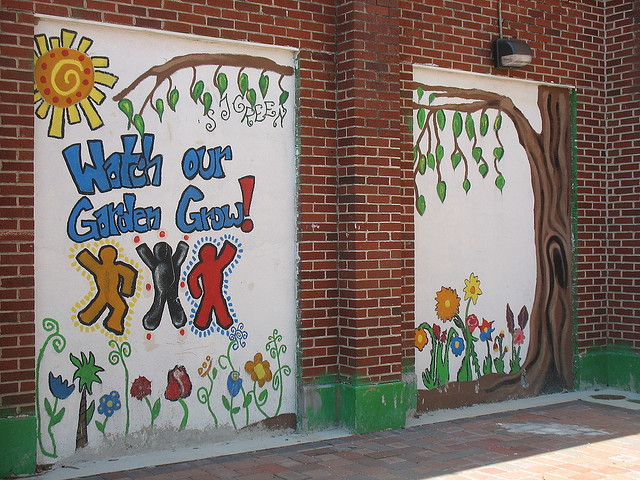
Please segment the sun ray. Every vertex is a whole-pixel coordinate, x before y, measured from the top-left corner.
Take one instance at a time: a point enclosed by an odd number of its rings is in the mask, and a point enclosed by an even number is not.
[[[60,47],[60,41],[58,37],[51,37],[50,40],[51,48],[52,50]]]
[[[48,135],[55,138],[63,138],[64,120],[64,109],[59,107],[53,107],[53,111],[50,123]]]
[[[39,55],[37,56],[40,56],[46,52],[49,51],[49,47],[46,35],[42,34],[40,34],[35,36],[35,40]]]
[[[34,104],[40,102],[38,101],[42,100],[42,97],[38,90],[35,90],[34,93]]]
[[[93,40],[89,39],[86,37],[82,37],[78,46],[77,50],[83,53],[86,53],[93,43]]]
[[[95,87],[90,91],[89,98],[90,98],[98,105],[102,104],[105,98],[106,97],[104,93]]]
[[[109,66],[109,58],[100,56],[96,56],[91,58],[94,68],[105,68]]]
[[[67,108],[67,115],[69,124],[75,124],[80,122],[81,120],[80,113],[76,104],[74,104],[68,107]]]
[[[111,88],[114,86],[118,79],[118,77],[108,72],[95,71],[94,82]]]
[[[83,111],[88,122],[91,130],[95,130],[96,129],[103,125],[102,119],[94,107],[89,100],[86,98],[80,101],[80,107]]]
[[[50,108],[50,105],[46,102],[43,101],[37,108],[35,113],[38,118],[42,119],[46,118]]]
[[[65,29],[61,30],[62,43],[62,47],[69,48],[70,48],[77,35],[77,32]]]

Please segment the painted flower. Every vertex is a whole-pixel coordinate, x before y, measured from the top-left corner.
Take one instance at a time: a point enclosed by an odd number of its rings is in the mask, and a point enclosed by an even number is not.
[[[439,318],[444,321],[451,320],[459,311],[459,307],[460,299],[454,289],[442,287],[440,291],[436,293],[436,313]]]
[[[523,330],[518,328],[519,329],[515,329],[513,336],[513,340],[515,345],[521,345],[524,343],[525,337]]]
[[[263,387],[266,382],[271,381],[272,377],[272,373],[270,369],[270,365],[268,361],[262,359],[262,353],[256,353],[253,361],[247,361],[245,365],[245,371],[251,375],[252,380],[258,382],[259,387]]]
[[[168,382],[165,394],[165,398],[171,401],[177,401],[182,398],[186,398],[190,395],[192,387],[190,379],[184,366],[180,366],[176,365],[173,369],[168,372]]]
[[[415,335],[415,348],[416,348],[420,351],[422,351],[425,345],[427,344],[428,340],[425,330],[422,328],[418,328],[420,329],[414,329]]]
[[[451,347],[452,353],[456,356],[460,356],[460,354],[464,351],[465,347],[465,346],[464,342],[462,338],[457,336],[458,335],[454,335],[452,336]]]
[[[99,414],[104,414],[108,418],[112,416],[114,412],[121,408],[120,396],[117,391],[113,391],[109,394],[105,395],[101,397],[99,401],[99,405],[97,410]]]
[[[440,338],[441,330],[439,325],[435,324],[433,326],[433,331],[436,339],[438,339]]]
[[[480,284],[478,277],[471,273],[469,279],[465,279],[465,288],[463,289],[465,294],[464,299],[466,301],[471,299],[474,305],[476,304],[478,296],[482,294],[482,292],[479,286]]]
[[[151,394],[151,383],[145,376],[140,376],[133,382],[131,388],[130,392],[131,396],[141,401],[147,396]]]
[[[495,329],[491,325],[495,322],[493,321],[489,322],[485,319],[483,317],[483,322],[481,326],[480,327],[480,340],[483,341],[492,340],[491,334]]]
[[[72,394],[75,389],[75,384],[69,385],[68,380],[62,381],[62,375],[55,377],[51,371],[49,374],[49,387],[52,394],[57,398],[63,400],[67,398]]]
[[[242,378],[240,378],[240,373],[237,371],[232,371],[229,375],[227,381],[227,387],[230,394],[232,398],[238,395],[241,389],[242,385]]]
[[[466,320],[466,324],[470,332],[473,332],[475,329],[479,327],[479,321],[476,315],[472,314],[468,316]]]

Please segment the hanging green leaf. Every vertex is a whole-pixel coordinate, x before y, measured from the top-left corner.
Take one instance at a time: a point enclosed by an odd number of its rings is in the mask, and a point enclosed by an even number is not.
[[[459,164],[461,160],[461,154],[458,150],[451,155],[451,157],[452,165],[454,170],[456,169]]]
[[[282,105],[287,101],[289,94],[287,91],[283,91],[280,95],[279,100],[279,104]]]
[[[413,160],[414,164],[416,163],[419,157],[419,150],[417,145],[414,145],[414,150],[413,148],[414,154],[414,158]]]
[[[424,195],[420,195],[417,200],[416,203],[416,207],[418,211],[418,213],[422,216],[426,210],[426,201]]]
[[[209,92],[205,92],[202,98],[204,109],[205,116],[210,109],[212,102],[213,101],[212,96]]]
[[[427,161],[425,155],[420,155],[419,161],[418,164],[418,169],[420,173],[420,174],[424,174],[426,170],[426,165]]]
[[[162,119],[164,111],[164,103],[162,99],[160,98],[159,97],[156,101],[156,111],[158,115],[160,122],[162,122]]]
[[[489,126],[489,118],[487,114],[483,113],[480,120],[480,132],[482,136],[485,136],[488,130]]]
[[[462,117],[460,113],[456,111],[454,114],[452,121],[452,128],[453,132],[456,137],[459,137],[462,131]]]
[[[437,194],[441,201],[442,202],[444,202],[446,195],[446,183],[443,181],[441,181],[437,183],[436,188]]]
[[[481,147],[474,147],[472,150],[472,155],[476,162],[479,163],[481,158],[482,158],[482,151]]]
[[[470,190],[471,186],[471,184],[469,180],[465,178],[462,185],[466,193]]]
[[[439,144],[436,148],[436,159],[438,163],[440,163],[444,156],[444,148],[443,146]]]
[[[469,140],[472,140],[475,136],[475,126],[473,118],[471,114],[467,114],[465,121],[465,127],[467,135]]]
[[[418,99],[421,100],[424,93],[424,90],[420,87],[417,88]]]
[[[503,188],[505,184],[505,180],[503,176],[502,175],[498,175],[495,181],[495,184],[498,189],[502,192]]]
[[[431,153],[429,153],[427,157],[427,166],[432,170],[434,170],[435,166],[435,159],[433,154]]]
[[[495,149],[494,147],[493,154],[494,156],[499,162],[503,156],[504,152],[504,149],[501,147],[496,147]]]
[[[228,411],[232,410],[231,409],[231,406],[226,396],[224,395],[221,396],[221,397],[224,408]]]
[[[424,128],[426,117],[426,111],[424,108],[420,108],[417,114],[417,119],[419,128],[422,129]]]
[[[446,117],[444,111],[441,109],[436,112],[436,117],[437,123],[441,131],[444,130],[446,122]]]
[[[245,72],[239,76],[238,81],[238,85],[241,95],[244,96],[248,89],[249,81],[248,76]]]
[[[486,177],[486,176],[488,172],[488,167],[486,163],[483,163],[479,165],[479,171],[483,178]]]
[[[201,80],[197,82],[196,83],[191,93],[192,98],[196,104],[198,100],[202,94],[204,90],[204,82]]]
[[[219,91],[221,98],[228,86],[228,79],[225,73],[220,73],[217,78],[217,87]]]
[[[266,74],[262,74],[259,80],[259,87],[262,97],[265,98],[268,90],[269,84],[269,78]]]
[[[141,137],[144,135],[145,127],[143,118],[139,114],[135,114],[133,118],[133,123],[135,127],[139,133]]]
[[[257,98],[255,88],[254,90],[253,88],[248,90],[246,95],[247,99],[250,103],[252,107],[255,107]]]
[[[119,101],[118,104],[119,109],[127,116],[128,120],[128,124],[127,129],[129,129],[130,128],[133,115],[133,111],[134,111],[132,102],[128,99],[127,100],[126,98]]]
[[[435,99],[435,94],[433,93],[432,92],[429,96],[429,104],[433,104],[432,103]]]
[[[502,115],[499,113],[496,117],[496,118],[494,122],[494,127],[493,127],[496,132],[500,129],[502,122]]]
[[[92,400],[92,401],[89,407],[86,412],[87,420],[88,425],[91,421],[95,410],[95,401]]]
[[[176,87],[170,92],[169,97],[169,106],[173,112],[175,109],[177,103],[179,99],[179,93]]]

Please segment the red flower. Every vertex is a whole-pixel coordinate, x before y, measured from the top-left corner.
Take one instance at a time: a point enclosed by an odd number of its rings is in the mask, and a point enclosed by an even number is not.
[[[433,330],[435,338],[438,339],[439,339],[440,335],[440,326],[436,324],[433,325]]]
[[[473,332],[479,325],[479,321],[476,315],[472,314],[467,317],[466,321],[467,327],[468,327],[470,332]]]
[[[145,376],[140,376],[133,382],[131,388],[130,392],[131,396],[141,401],[142,399],[151,394],[151,383]]]
[[[513,334],[513,340],[515,345],[521,345],[523,344],[525,339],[525,335],[522,329],[516,329]]]
[[[165,393],[165,398],[171,401],[176,401],[181,398],[185,398],[189,396],[191,392],[192,384],[184,366],[180,366],[176,365],[173,369],[168,372],[168,384]]]

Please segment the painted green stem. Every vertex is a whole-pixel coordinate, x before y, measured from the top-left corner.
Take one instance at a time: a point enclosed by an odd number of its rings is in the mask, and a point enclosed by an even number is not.
[[[183,399],[184,398],[179,398],[178,400],[182,407],[184,411],[183,417],[179,427],[179,431],[183,431],[186,426],[188,418],[188,408],[186,404]]]

